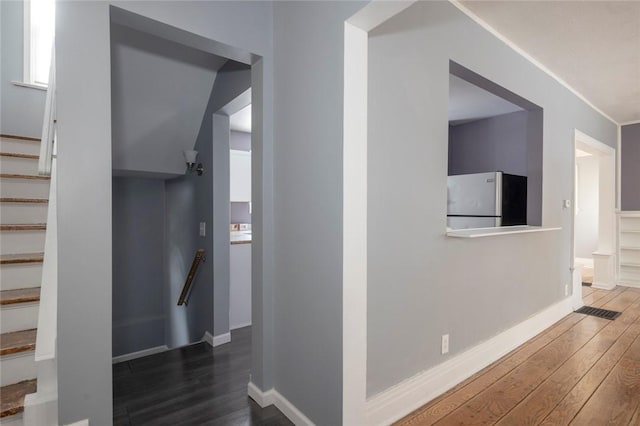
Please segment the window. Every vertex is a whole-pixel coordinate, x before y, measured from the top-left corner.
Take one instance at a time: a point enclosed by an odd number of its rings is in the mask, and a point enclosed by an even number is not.
[[[24,2],[25,6],[24,13],[24,81],[31,84],[47,86],[49,77],[49,68],[54,37],[55,19],[55,0],[31,0]]]
[[[543,115],[540,107],[512,92],[460,65],[450,61],[449,104],[449,131],[447,193],[447,227],[451,229],[482,228],[521,225],[541,226],[542,216],[542,173]]]

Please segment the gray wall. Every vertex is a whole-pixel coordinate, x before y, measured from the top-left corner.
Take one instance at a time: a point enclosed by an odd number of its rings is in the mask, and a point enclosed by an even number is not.
[[[448,175],[502,171],[506,173],[527,176],[528,172],[527,155],[527,111],[521,111],[449,127],[448,171]]]
[[[34,137],[41,137],[46,91],[36,89],[16,86],[10,82],[15,81],[23,81],[23,15],[24,5],[23,1],[0,1],[0,17],[1,21],[0,32],[2,59],[0,66],[0,90],[2,94],[0,98],[0,133]]]
[[[275,92],[275,167],[276,243],[274,247],[276,257],[275,344],[276,388],[318,425],[336,425],[341,423],[342,407],[342,226],[343,101],[344,22],[364,5],[359,2],[278,2],[274,2]]]
[[[577,211],[575,218],[575,257],[592,259],[592,253],[598,250],[598,228],[599,224],[598,220],[599,208],[599,158],[594,156],[576,158],[577,174],[578,178],[577,185],[577,199],[575,207]]]
[[[164,263],[165,228],[165,186],[163,180],[128,178],[113,178],[113,298],[112,302],[113,340],[113,357],[166,344],[165,335],[165,320],[164,291],[165,284]]]
[[[562,199],[572,199],[574,129],[578,129],[612,147],[617,145],[617,126],[607,120],[447,2],[418,2],[369,33],[368,260],[367,393],[372,395],[444,361],[518,323],[564,298],[564,286],[571,283],[572,209],[562,209]],[[503,236],[491,238],[459,239],[445,237],[449,66],[450,59],[544,108],[543,150],[542,225],[562,227],[561,231]],[[450,354],[440,355],[441,335],[450,334]],[[415,217],[421,218],[407,239],[407,232],[398,232],[398,224],[415,223]]]
[[[112,24],[111,30],[113,146],[113,166],[115,173],[125,174],[130,172],[156,174],[179,175],[184,173],[185,167],[183,151],[193,149],[210,93],[216,78],[216,71],[225,63],[226,59],[120,25]]]
[[[249,207],[250,203],[246,202],[230,202],[230,223],[251,223],[251,216]]]
[[[638,166],[640,163],[640,123],[631,125],[622,126],[621,135],[621,207],[622,211],[629,211],[640,210],[640,192],[638,188],[640,184],[640,169]]]

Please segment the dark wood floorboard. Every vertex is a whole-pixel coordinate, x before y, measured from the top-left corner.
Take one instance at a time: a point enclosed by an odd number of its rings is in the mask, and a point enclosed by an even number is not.
[[[161,425],[237,425],[276,426],[293,424],[275,407],[271,406],[262,409],[246,395],[251,363],[251,326],[232,331],[232,342],[212,349],[205,342],[113,365],[114,417],[113,422],[115,426]]]

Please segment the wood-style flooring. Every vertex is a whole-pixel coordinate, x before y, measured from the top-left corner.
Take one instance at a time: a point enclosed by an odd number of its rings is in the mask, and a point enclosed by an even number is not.
[[[619,287],[611,292],[582,287],[585,304],[623,312],[615,321],[573,313],[486,368],[398,422],[399,425],[543,425],[640,425],[640,289]]]
[[[205,342],[113,365],[114,425],[249,425],[279,426],[292,424],[274,405],[262,409],[247,396],[251,359],[251,326],[232,331],[232,342],[213,348]]]

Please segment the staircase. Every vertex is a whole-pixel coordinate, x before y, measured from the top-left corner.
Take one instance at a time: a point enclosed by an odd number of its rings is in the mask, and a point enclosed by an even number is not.
[[[21,425],[25,395],[35,393],[37,370],[35,359],[35,351],[42,270],[49,192],[49,177],[38,176],[38,162],[40,147],[40,139],[5,135],[0,135],[0,345],[0,378],[1,382],[0,397],[1,403],[0,424]]]

